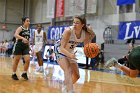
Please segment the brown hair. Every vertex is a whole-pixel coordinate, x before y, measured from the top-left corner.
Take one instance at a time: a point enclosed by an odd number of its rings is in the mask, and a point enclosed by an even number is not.
[[[73,18],[76,18],[80,20],[82,24],[83,24],[85,25],[81,28],[86,31],[87,31],[86,22],[86,21],[85,17],[80,16],[76,16]]]
[[[22,23],[23,25],[26,20],[27,19],[30,17],[24,17],[20,20],[22,20]]]

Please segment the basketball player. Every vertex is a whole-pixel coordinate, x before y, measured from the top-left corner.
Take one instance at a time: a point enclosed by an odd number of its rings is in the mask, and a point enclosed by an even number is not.
[[[125,75],[129,75],[128,76],[133,78],[137,77],[138,73],[139,75],[140,69],[140,46],[138,46],[132,49],[132,50],[127,57],[127,59],[129,63],[129,68],[126,66],[120,64],[120,62],[119,64],[115,58],[113,58],[111,59],[106,62],[105,67],[115,66],[115,67],[120,69],[121,70],[127,74]]]
[[[23,17],[22,19],[22,23],[23,25],[17,28],[14,35],[16,39],[16,41],[14,45],[13,52],[14,55],[13,62],[14,60],[13,65],[13,70],[12,79],[15,80],[19,80],[16,74],[17,67],[21,57],[23,55],[25,61],[24,70],[24,71],[21,76],[22,77],[26,80],[28,80],[27,72],[29,65],[30,60],[29,51],[29,41],[30,33],[29,29],[30,21],[28,17]]]
[[[34,36],[33,41],[34,47],[34,51],[37,57],[39,68],[38,67],[37,72],[41,72],[41,74],[44,70],[43,67],[43,63],[42,52],[44,49],[46,42],[47,44],[46,34],[42,29],[42,25],[41,24],[37,24],[37,30],[34,31]]]
[[[94,32],[86,26],[86,19],[78,16],[76,16],[75,18],[74,16],[73,22],[73,26],[68,27],[63,33],[62,38],[58,41],[55,43],[55,50],[57,61],[61,68],[63,69],[64,73],[65,80],[64,81],[64,86],[62,88],[62,93],[74,93],[73,86],[74,83],[80,78],[79,73],[78,66],[76,61],[77,59],[74,50],[77,45],[82,42],[84,42],[84,44],[86,44],[90,42],[91,42],[91,40],[94,36]]]
[[[127,55],[126,55],[121,58],[118,59],[118,63],[126,65],[128,67],[129,67],[129,63],[127,57],[128,54],[129,56],[129,54],[134,47],[135,41],[135,39],[133,37],[132,39],[128,39],[126,43],[127,45],[128,43],[128,52]]]

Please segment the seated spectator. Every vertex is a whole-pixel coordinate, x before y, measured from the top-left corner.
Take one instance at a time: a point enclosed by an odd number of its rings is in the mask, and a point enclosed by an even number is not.
[[[48,61],[49,59],[51,63],[52,61],[53,63],[55,55],[54,54],[54,49],[53,51],[52,46],[49,46],[49,49],[47,50],[47,54],[45,55]]]
[[[12,55],[12,52],[14,44],[11,40],[8,42],[7,50],[8,51],[6,51],[8,56]]]
[[[1,55],[6,55],[7,48],[8,44],[7,40],[3,41],[2,40],[1,49]]]
[[[128,39],[126,42],[127,45],[128,43],[128,49],[129,49],[128,53],[130,53],[130,51],[134,48],[135,40],[133,37],[132,39]]]
[[[0,56],[2,53],[2,42],[0,42]]]

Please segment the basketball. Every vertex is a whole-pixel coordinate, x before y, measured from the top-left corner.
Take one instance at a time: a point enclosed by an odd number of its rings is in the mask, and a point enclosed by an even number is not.
[[[94,58],[98,55],[99,51],[99,45],[95,43],[89,43],[85,45],[84,48],[84,53],[87,57],[92,58]]]

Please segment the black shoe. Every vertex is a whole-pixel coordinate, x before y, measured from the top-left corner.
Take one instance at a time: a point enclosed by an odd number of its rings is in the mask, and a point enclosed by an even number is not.
[[[22,73],[21,78],[22,76],[25,80],[29,80],[28,79],[27,73]]]
[[[19,80],[16,74],[12,74],[12,77],[10,77],[14,80]]]

